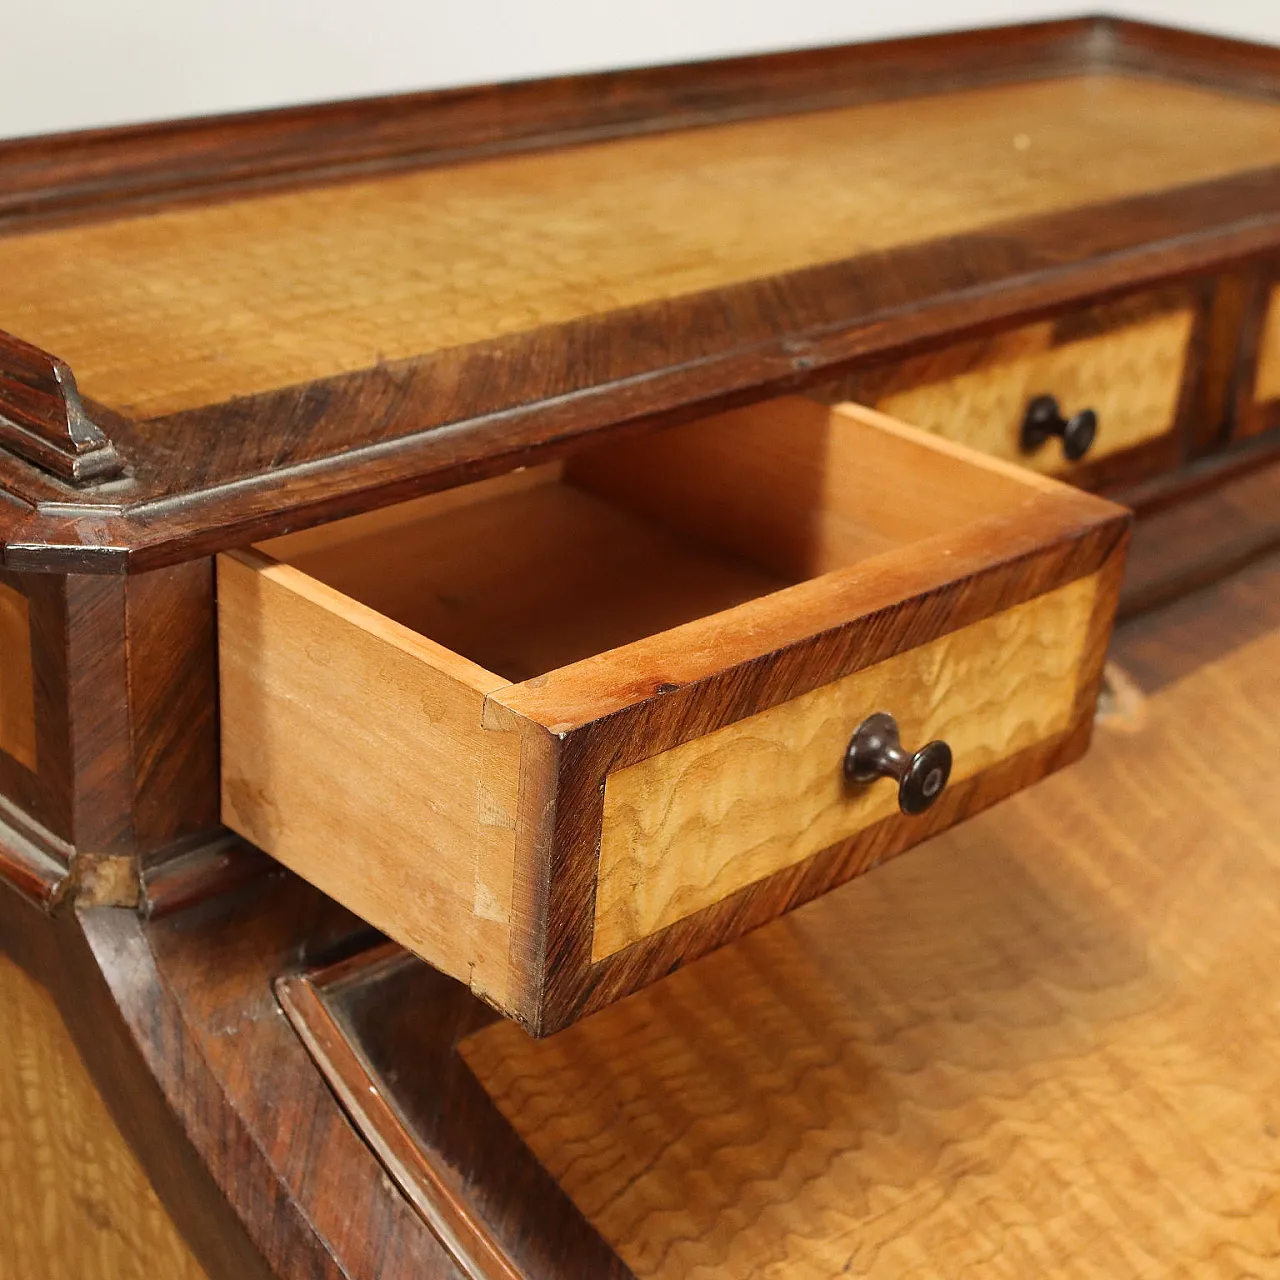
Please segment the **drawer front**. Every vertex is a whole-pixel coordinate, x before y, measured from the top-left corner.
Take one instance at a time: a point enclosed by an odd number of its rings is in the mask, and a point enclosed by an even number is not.
[[[1038,472],[1085,481],[1103,463],[1144,448],[1149,452],[1164,442],[1173,461],[1185,382],[1199,313],[1196,299],[1185,291],[1099,307],[908,358],[894,365],[843,379],[833,394],[867,404],[919,427]],[[1091,409],[1098,419],[1095,437],[1087,452],[1077,462],[1066,458],[1062,440],[1051,438],[1030,451],[1023,443],[1023,423],[1033,399],[1051,395],[1064,419]]]
[[[218,557],[224,821],[351,909],[539,1034],[551,1032],[1031,783],[1085,750],[1122,567],[1128,517],[1108,503],[861,410],[790,399],[601,446],[562,469],[517,474],[246,552]],[[843,754],[855,724],[876,711],[895,716],[910,749],[934,734],[951,740],[954,778],[924,814],[899,813],[890,782],[843,790]]]
[[[854,727],[872,713],[885,710],[895,716],[908,749],[934,739],[946,740],[955,757],[949,785],[956,786],[1018,753],[1068,730],[1073,720],[1099,584],[1094,574],[715,732],[611,774],[606,777],[592,959],[604,958],[898,813],[897,788],[888,778],[865,785],[845,783],[841,765]]]

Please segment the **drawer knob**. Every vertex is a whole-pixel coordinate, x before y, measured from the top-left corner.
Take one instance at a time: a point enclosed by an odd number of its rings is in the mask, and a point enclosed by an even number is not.
[[[1063,416],[1056,398],[1049,394],[1033,397],[1027,408],[1021,431],[1021,449],[1027,453],[1037,451],[1052,435],[1062,438],[1065,458],[1074,462],[1084,457],[1094,443],[1098,427],[1098,415],[1093,409],[1085,408],[1068,419]]]
[[[952,765],[952,751],[945,741],[931,741],[912,755],[901,746],[898,726],[892,715],[877,712],[862,722],[852,736],[844,761],[844,774],[853,783],[867,783],[884,776],[898,781],[899,807],[904,814],[918,814],[929,808],[943,791],[948,781]]]

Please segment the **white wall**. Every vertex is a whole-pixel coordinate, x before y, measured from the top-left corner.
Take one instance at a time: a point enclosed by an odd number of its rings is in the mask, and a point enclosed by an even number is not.
[[[0,0],[0,138],[100,125],[632,65],[675,61],[1062,16],[1088,7],[1280,44],[1280,0],[1117,0],[1093,5],[1052,0],[698,0],[647,0],[642,4],[604,0],[309,0]]]

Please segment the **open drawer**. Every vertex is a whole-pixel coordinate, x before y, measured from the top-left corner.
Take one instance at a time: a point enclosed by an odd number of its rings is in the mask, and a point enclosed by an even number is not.
[[[1119,507],[862,409],[790,398],[594,447],[561,464],[520,471],[218,557],[224,819],[228,825],[537,1034],[551,1032],[957,822],[1077,757],[1086,747],[1119,583],[1128,518]],[[863,728],[876,713],[895,718],[902,749]]]

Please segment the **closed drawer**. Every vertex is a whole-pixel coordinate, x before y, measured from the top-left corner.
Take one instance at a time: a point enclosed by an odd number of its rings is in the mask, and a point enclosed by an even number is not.
[[[1034,781],[1084,751],[1115,603],[1128,517],[1117,507],[859,408],[788,399],[592,448],[563,464],[513,473],[218,558],[224,821],[356,912],[539,1034],[558,1028]],[[950,782],[935,747],[917,757],[908,781],[850,779],[845,758],[855,730],[877,712],[896,719],[902,754],[864,735],[855,771],[904,772],[908,755],[937,738],[952,748]]]
[[[857,400],[943,436],[1036,471],[1084,483],[1124,475],[1128,478],[1176,462],[1178,455],[1178,430],[1200,305],[1191,289],[1171,289],[1090,308],[914,356],[844,378],[831,392],[831,398]],[[1027,421],[1041,413],[1041,428]]]

